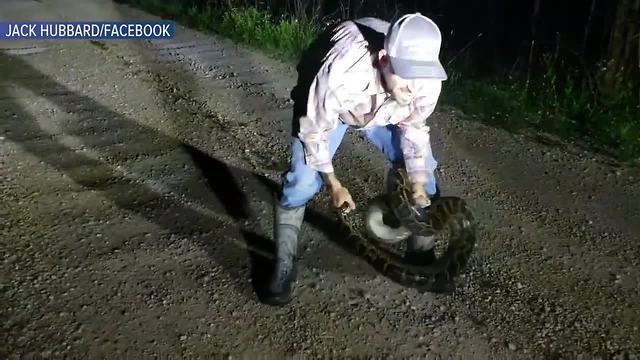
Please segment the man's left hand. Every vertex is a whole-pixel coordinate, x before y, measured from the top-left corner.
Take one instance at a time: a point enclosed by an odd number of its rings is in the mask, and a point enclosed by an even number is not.
[[[429,206],[430,204],[430,200],[426,193],[425,188],[425,184],[423,183],[416,183],[412,185],[412,192],[414,204],[423,208]]]

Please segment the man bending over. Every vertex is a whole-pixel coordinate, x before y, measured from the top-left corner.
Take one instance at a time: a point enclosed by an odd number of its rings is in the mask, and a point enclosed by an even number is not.
[[[292,94],[295,101],[290,164],[290,168],[284,176],[282,188],[275,211],[274,233],[277,251],[276,267],[268,284],[266,303],[284,305],[291,301],[292,286],[295,281],[298,241],[306,205],[325,185],[330,192],[332,205],[350,212],[356,206],[348,190],[335,175],[332,159],[348,127],[359,129],[382,152],[395,168],[404,167],[410,180],[414,203],[427,207],[436,191],[435,170],[437,163],[432,154],[426,120],[433,112],[440,95],[442,83],[448,77],[439,60],[441,32],[432,20],[420,14],[405,14],[392,24],[376,18],[364,18],[341,23],[330,32],[330,49],[301,62],[318,61],[319,70],[300,75],[298,85]],[[407,258],[419,261],[433,246],[433,237],[411,236],[408,240]]]

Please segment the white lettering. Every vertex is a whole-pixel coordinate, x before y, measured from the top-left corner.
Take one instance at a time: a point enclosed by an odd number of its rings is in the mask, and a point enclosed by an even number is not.
[[[57,23],[44,23],[9,23],[5,31],[0,34],[0,36],[9,37],[28,37],[35,38],[39,37],[56,38],[102,38],[106,37],[123,38],[170,38],[172,29],[170,23],[139,23],[135,22],[113,23],[76,22],[72,23],[63,22]]]
[[[28,24],[24,24],[20,26],[20,28],[18,36],[24,37],[28,37],[29,35],[29,26]]]
[[[15,37],[19,37],[21,36],[20,31],[20,27],[16,25],[13,25],[9,24],[9,26],[8,33],[4,35],[6,36]]]

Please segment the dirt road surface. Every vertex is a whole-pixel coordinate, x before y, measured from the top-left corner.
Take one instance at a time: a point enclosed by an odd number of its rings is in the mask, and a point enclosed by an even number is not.
[[[438,177],[444,193],[468,198],[479,223],[478,244],[469,267],[453,295],[421,294],[393,283],[341,248],[339,241],[325,234],[332,217],[326,211],[326,199],[320,194],[307,213],[309,227],[301,251],[301,276],[292,305],[278,309],[258,303],[253,284],[265,273],[261,266],[268,257],[272,224],[271,195],[287,162],[291,105],[288,95],[296,80],[294,69],[230,42],[178,26],[175,39],[162,41],[7,41],[0,43],[0,218],[2,285],[2,358],[40,357],[133,358],[221,355],[246,358],[266,357],[370,356],[399,358],[522,359],[572,358],[637,359],[640,354],[640,191],[638,170],[616,166],[600,156],[573,147],[542,144],[470,121],[453,109],[441,107],[431,119],[434,150],[439,162]],[[156,17],[107,1],[50,1],[4,0],[0,5],[2,20],[136,20]],[[351,190],[359,207],[380,189],[386,161],[355,131],[350,131],[334,160],[339,176]]]

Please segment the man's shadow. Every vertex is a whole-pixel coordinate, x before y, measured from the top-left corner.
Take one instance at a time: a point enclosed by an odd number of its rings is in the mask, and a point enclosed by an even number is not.
[[[246,178],[248,183],[255,185],[259,184],[265,191],[258,191],[261,200],[272,205],[281,189],[279,184],[264,176],[233,167],[231,167],[193,147],[188,145],[184,145],[199,169],[207,180],[209,188],[223,201],[229,214],[239,221],[245,220],[254,217],[249,206],[248,200],[243,190],[233,178]],[[275,265],[275,243],[271,236],[267,238],[253,231],[241,229],[242,236],[246,242],[248,249],[253,249],[248,252],[251,263],[251,281],[257,296],[261,297],[264,293],[264,287]],[[310,206],[306,209],[304,221],[313,228],[320,231],[328,238],[344,250],[355,254],[354,244],[342,242],[341,239],[346,239],[349,235],[344,228],[341,228],[338,220],[328,216]],[[269,253],[273,256],[263,256]],[[269,221],[273,222],[272,216]]]
[[[81,95],[56,82],[18,57],[0,53],[0,68],[7,69],[0,81],[0,96],[3,100],[3,119],[0,125],[3,135],[48,165],[63,173],[85,189],[98,191],[120,208],[134,213],[174,234],[181,234],[198,240],[210,256],[233,278],[237,278],[241,265],[233,262],[234,256],[221,252],[215,241],[218,234],[224,234],[228,239],[239,240],[238,231],[220,219],[209,217],[155,190],[151,186],[125,178],[115,170],[116,166],[141,156],[161,156],[166,150],[179,151],[187,145],[154,129],[140,124],[103,106],[87,96]],[[26,89],[51,101],[63,112],[80,115],[73,121],[61,121],[60,128],[65,135],[75,136],[88,148],[98,153],[106,160],[102,161],[83,154],[61,143],[53,136],[41,128],[36,119],[13,100],[10,91],[12,87]],[[218,169],[224,169],[224,164],[218,161],[212,162],[219,164]],[[237,217],[240,210],[233,209],[232,214]],[[222,201],[231,204],[227,197],[223,197]],[[225,194],[217,186],[218,194]],[[232,250],[228,246],[221,246],[225,250]]]
[[[0,52],[0,68],[8,69],[0,80],[0,97],[5,105],[0,129],[5,137],[67,176],[86,189],[98,191],[121,209],[133,212],[174,234],[188,235],[199,243],[214,261],[233,278],[238,279],[242,268],[233,252],[245,247],[249,253],[254,294],[250,294],[240,281],[234,282],[239,292],[251,298],[255,295],[261,296],[264,283],[273,266],[274,244],[272,240],[237,224],[252,217],[247,196],[235,179],[243,178],[262,185],[264,191],[256,191],[264,202],[271,203],[280,185],[265,177],[242,169],[231,167],[196,148],[115,112],[86,96],[78,94],[53,80],[20,58]],[[237,226],[231,226],[221,219],[208,216],[139,182],[122,177],[115,169],[117,165],[137,157],[136,150],[147,156],[164,153],[170,148],[186,152],[207,180],[209,187],[223,206],[222,211],[211,204],[204,205],[217,212],[225,212],[235,220]],[[41,128],[37,120],[12,99],[11,87],[22,88],[45,98],[67,113],[80,115],[75,121],[63,122],[60,126],[65,134],[79,138],[86,147],[104,156],[105,162],[83,154],[61,143],[53,136]],[[337,220],[309,207],[305,219],[311,226],[323,232],[345,250],[354,251],[349,245],[340,241],[346,234],[338,229]],[[228,247],[227,242],[243,243],[244,246]],[[221,233],[226,241],[223,245],[218,241]]]

